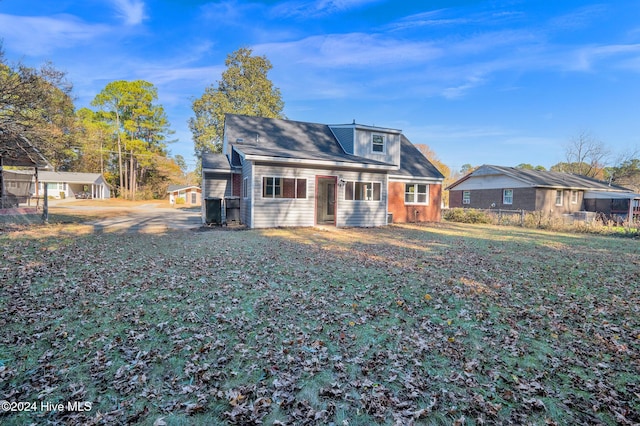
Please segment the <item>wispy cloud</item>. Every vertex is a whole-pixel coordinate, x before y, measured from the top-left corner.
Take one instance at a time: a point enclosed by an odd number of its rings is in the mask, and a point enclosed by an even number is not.
[[[404,66],[426,61],[442,55],[441,51],[429,42],[415,41],[409,42],[374,34],[352,33],[348,34],[334,34],[323,36],[313,36],[290,42],[261,44],[255,47],[257,52],[266,52],[269,57],[288,58],[296,58],[295,63],[312,65],[321,68],[362,67],[370,68],[374,71],[380,67],[389,67]]]
[[[40,17],[20,16],[0,14],[0,26],[3,30],[3,36],[7,46],[16,51],[23,52],[30,55],[49,55],[53,49],[72,47],[79,44],[85,44],[109,32],[110,28],[106,25],[98,24],[88,24],[71,15],[58,15],[46,17]]]
[[[381,2],[383,0],[290,0],[275,6],[271,11],[274,16],[289,17],[293,17],[314,18],[331,15]]]
[[[137,70],[138,75],[158,85],[166,85],[180,81],[214,82],[219,78],[226,67],[220,65],[204,67],[192,67],[194,68],[184,67],[173,68],[164,65],[149,67],[143,67]]]
[[[438,9],[407,16],[400,19],[389,24],[388,28],[392,30],[405,30],[423,27],[433,28],[450,27],[455,26],[464,28],[467,25],[476,25],[488,26],[503,25],[521,19],[524,13],[516,11],[508,11],[473,13],[465,14],[461,16],[460,12],[452,9]]]
[[[141,0],[112,0],[113,5],[119,16],[128,25],[137,25],[143,22],[147,17],[145,13],[145,3]]]
[[[633,70],[640,71],[640,68],[633,66],[629,67],[629,64],[637,64],[640,59],[640,44],[616,44],[614,45],[591,46],[581,47],[576,49],[573,56],[574,60],[568,63],[570,69],[577,71],[594,71],[597,66],[604,64],[608,67],[619,67]]]
[[[550,21],[550,28],[564,31],[580,29],[587,27],[595,20],[599,17],[605,14],[609,6],[604,4],[596,4],[583,7],[575,10],[570,13],[554,18]]]

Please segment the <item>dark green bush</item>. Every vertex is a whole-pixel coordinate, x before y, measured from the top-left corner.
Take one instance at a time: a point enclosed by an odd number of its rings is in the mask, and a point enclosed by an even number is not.
[[[494,220],[492,216],[481,210],[472,209],[456,208],[451,209],[443,211],[443,218],[448,221],[452,222],[467,223],[475,223],[488,224],[493,223]]]

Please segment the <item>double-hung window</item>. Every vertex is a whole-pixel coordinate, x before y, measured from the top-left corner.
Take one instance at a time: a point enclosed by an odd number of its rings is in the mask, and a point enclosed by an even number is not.
[[[282,178],[278,177],[263,177],[263,198],[282,198]]]
[[[513,203],[513,189],[504,189],[503,192],[503,204],[508,205],[514,204]]]
[[[372,137],[372,143],[371,148],[373,153],[385,153],[385,136],[383,135],[377,134],[373,134]]]
[[[573,204],[577,204],[578,202],[578,191],[574,190],[572,190],[571,193],[571,203]]]
[[[405,204],[428,204],[429,185],[425,184],[405,184]]]
[[[463,191],[462,199],[462,203],[465,204],[470,204],[471,202],[470,191]]]
[[[563,204],[563,191],[561,190],[556,190],[555,205],[558,206],[562,206]]]

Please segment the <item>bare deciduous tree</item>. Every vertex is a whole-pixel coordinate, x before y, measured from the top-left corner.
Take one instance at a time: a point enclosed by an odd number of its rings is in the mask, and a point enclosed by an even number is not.
[[[610,152],[604,143],[595,137],[589,131],[581,131],[565,145],[565,156],[566,162],[557,164],[550,169],[553,171],[559,171],[569,173],[573,173],[596,178],[603,178],[605,164]]]

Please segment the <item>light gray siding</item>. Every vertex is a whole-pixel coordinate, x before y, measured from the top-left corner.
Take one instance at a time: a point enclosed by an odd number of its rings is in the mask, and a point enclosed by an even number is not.
[[[504,189],[527,188],[532,186],[526,183],[508,176],[502,175],[493,175],[485,175],[481,177],[472,176],[455,187],[456,190],[472,190],[495,189]]]
[[[379,130],[367,130],[358,128],[356,132],[354,150],[354,155],[370,159],[384,162],[400,166],[401,133],[397,133],[385,132],[383,129]],[[372,152],[372,134],[383,135],[385,138],[385,153]]]
[[[337,190],[336,217],[336,226],[381,226],[386,225],[387,202],[387,185],[385,173],[351,171],[347,170],[315,169],[288,167],[276,165],[261,164],[255,166],[251,181],[253,185],[252,197],[254,210],[252,223],[246,222],[250,227],[259,228],[283,226],[314,226],[316,202],[315,196],[316,186],[316,177],[321,176],[325,177],[334,176],[339,180],[350,181],[377,182],[381,183],[381,201],[345,201],[345,186],[339,184]],[[306,179],[306,199],[300,199],[262,198],[262,181],[263,177],[276,177]]]
[[[370,227],[383,226],[387,224],[388,188],[387,175],[382,173],[353,173],[353,175],[342,177],[346,180],[353,181],[377,182],[381,183],[381,197],[380,201],[367,201],[345,200],[345,187],[339,187],[338,194],[338,207],[337,226]]]
[[[242,168],[242,173],[243,183],[245,178],[247,179],[248,189],[247,187],[248,197],[245,198],[241,189],[240,206],[241,223],[253,228],[252,211],[255,185],[253,177],[253,163],[249,161],[244,161]]]
[[[223,198],[231,196],[231,173],[222,174],[218,173],[205,172],[202,186],[203,194],[202,192],[203,198]]]

